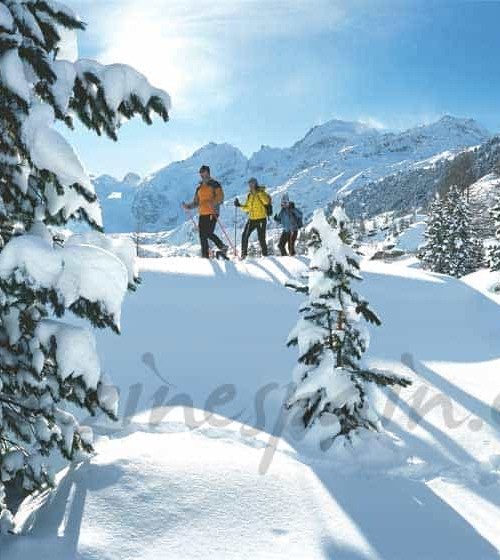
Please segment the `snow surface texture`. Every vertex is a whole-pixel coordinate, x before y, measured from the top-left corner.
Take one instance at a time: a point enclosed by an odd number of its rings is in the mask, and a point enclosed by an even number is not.
[[[352,123],[335,120],[314,128],[301,140],[289,148],[280,149],[264,146],[248,160],[237,148],[227,144],[210,143],[198,150],[188,159],[173,163],[143,179],[138,189],[131,188],[129,183],[106,176],[95,178],[94,184],[103,201],[104,223],[108,232],[125,232],[136,231],[153,232],[175,230],[168,241],[180,246],[189,241],[189,228],[182,225],[188,219],[180,205],[182,201],[192,198],[198,179],[198,170],[201,164],[210,164],[214,176],[222,182],[228,203],[223,207],[222,217],[226,225],[234,223],[234,208],[231,203],[234,196],[241,196],[247,189],[246,180],[253,175],[270,188],[275,207],[279,206],[281,196],[286,192],[304,211],[306,218],[315,209],[331,203],[339,194],[344,196],[369,183],[396,172],[432,166],[442,159],[450,159],[461,149],[484,142],[491,135],[472,120],[445,117],[430,125],[417,127],[400,133],[382,133],[359,123]],[[122,197],[107,198],[111,192],[123,193]],[[137,217],[134,213],[134,208],[139,210]]]
[[[257,259],[240,264],[175,258],[141,260],[143,287],[126,301],[123,308],[124,332],[119,338],[103,331],[97,335],[105,369],[119,385],[121,422],[111,425],[99,419],[86,422],[103,436],[98,443],[98,455],[89,463],[64,473],[56,493],[41,511],[32,533],[24,538],[5,536],[0,541],[1,558],[24,560],[35,557],[96,559],[219,558],[272,558],[418,560],[488,560],[498,558],[500,549],[500,415],[499,349],[500,330],[498,300],[487,298],[473,287],[494,284],[479,273],[461,281],[396,264],[363,262],[363,293],[385,321],[372,335],[366,365],[411,377],[415,385],[404,390],[374,393],[374,401],[390,438],[371,438],[332,456],[311,449],[285,431],[284,440],[274,441],[270,434],[280,434],[281,404],[286,395],[297,352],[285,348],[285,339],[304,297],[281,286],[307,269],[304,260],[288,258]],[[42,498],[26,502],[16,518],[22,527],[29,528]],[[161,408],[174,397],[188,408]],[[438,396],[442,405],[429,406]]]

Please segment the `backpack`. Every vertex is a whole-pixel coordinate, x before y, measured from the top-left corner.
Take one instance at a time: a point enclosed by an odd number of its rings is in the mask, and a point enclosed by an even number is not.
[[[215,199],[217,195],[217,188],[220,192],[220,199],[217,203],[216,206],[216,210],[218,214],[220,210],[220,206],[224,203],[224,192],[222,186],[218,181],[214,179],[209,179],[211,180],[207,184],[212,188],[214,197]]]
[[[292,213],[295,219],[298,230],[299,229],[303,227],[303,212],[294,206],[292,210]]]
[[[263,192],[265,193],[269,200],[268,204],[265,204],[265,208],[267,217],[271,217],[273,214],[272,200],[270,196],[265,192],[265,187],[261,186],[257,187]]]
[[[221,198],[220,203],[221,205],[224,201],[224,192],[222,186],[217,180],[211,179],[208,184],[211,186],[214,192],[214,198],[216,195],[216,190],[220,188]]]

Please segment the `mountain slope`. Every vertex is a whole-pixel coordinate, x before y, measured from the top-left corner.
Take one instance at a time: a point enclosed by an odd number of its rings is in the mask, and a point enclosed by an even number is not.
[[[372,217],[384,212],[393,211],[400,215],[409,212],[418,207],[425,208],[435,194],[436,190],[454,164],[454,157],[457,152],[448,151],[412,166],[405,170],[398,171],[380,179],[367,183],[364,188],[350,193],[343,199],[349,215],[356,217]],[[494,136],[479,146],[465,150],[470,156],[470,174],[475,180],[476,184],[470,186],[470,193],[480,231],[484,238],[491,234],[491,222],[488,226],[488,213],[496,196],[496,182],[494,178],[500,169],[500,136]]]
[[[141,178],[137,174],[129,173],[120,181],[108,175],[102,175],[92,180],[99,198],[102,210],[104,223],[107,231],[111,232],[116,231],[125,231],[130,232],[135,231],[136,227],[135,221],[131,210],[137,191],[137,185],[141,182]]]
[[[496,225],[490,212],[500,198],[500,177],[495,173],[488,173],[469,187],[469,198],[471,206],[471,211],[474,226],[478,234],[484,239],[491,238],[495,236]]]
[[[145,179],[137,189],[134,205],[142,219],[141,231],[159,231],[172,229],[187,219],[185,213],[181,207],[181,201],[191,201],[199,181],[199,168],[204,164],[210,164],[214,174],[223,185],[227,196],[233,196],[237,192],[231,188],[234,184],[239,186],[244,182],[247,166],[247,159],[238,149],[226,144],[219,144],[211,143],[198,150],[187,160],[173,163]]]

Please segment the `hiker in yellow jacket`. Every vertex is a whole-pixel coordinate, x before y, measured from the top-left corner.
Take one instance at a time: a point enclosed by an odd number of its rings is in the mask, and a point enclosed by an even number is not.
[[[265,191],[265,187],[258,185],[258,181],[254,177],[248,180],[249,190],[245,203],[242,205],[236,197],[234,204],[248,214],[248,220],[243,231],[242,237],[241,258],[244,259],[247,255],[249,238],[253,231],[257,229],[258,238],[261,248],[262,256],[267,256],[268,254],[266,239],[266,231],[268,211],[271,206],[271,198]]]

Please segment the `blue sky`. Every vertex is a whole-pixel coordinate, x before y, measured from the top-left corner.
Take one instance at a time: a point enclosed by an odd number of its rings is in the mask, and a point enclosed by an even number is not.
[[[140,121],[127,123],[122,129],[118,144],[79,130],[70,136],[89,172],[121,176],[129,170],[145,174],[186,156],[208,141],[229,142],[249,155],[263,144],[284,147],[292,144],[312,126],[334,118],[361,120],[378,127],[398,129],[433,121],[445,114],[472,117],[493,131],[500,131],[500,1],[425,0],[65,0],[89,24],[86,32],[79,34],[79,55],[107,62],[128,62],[146,75],[154,85],[166,89],[173,98],[171,122],[147,127]]]

